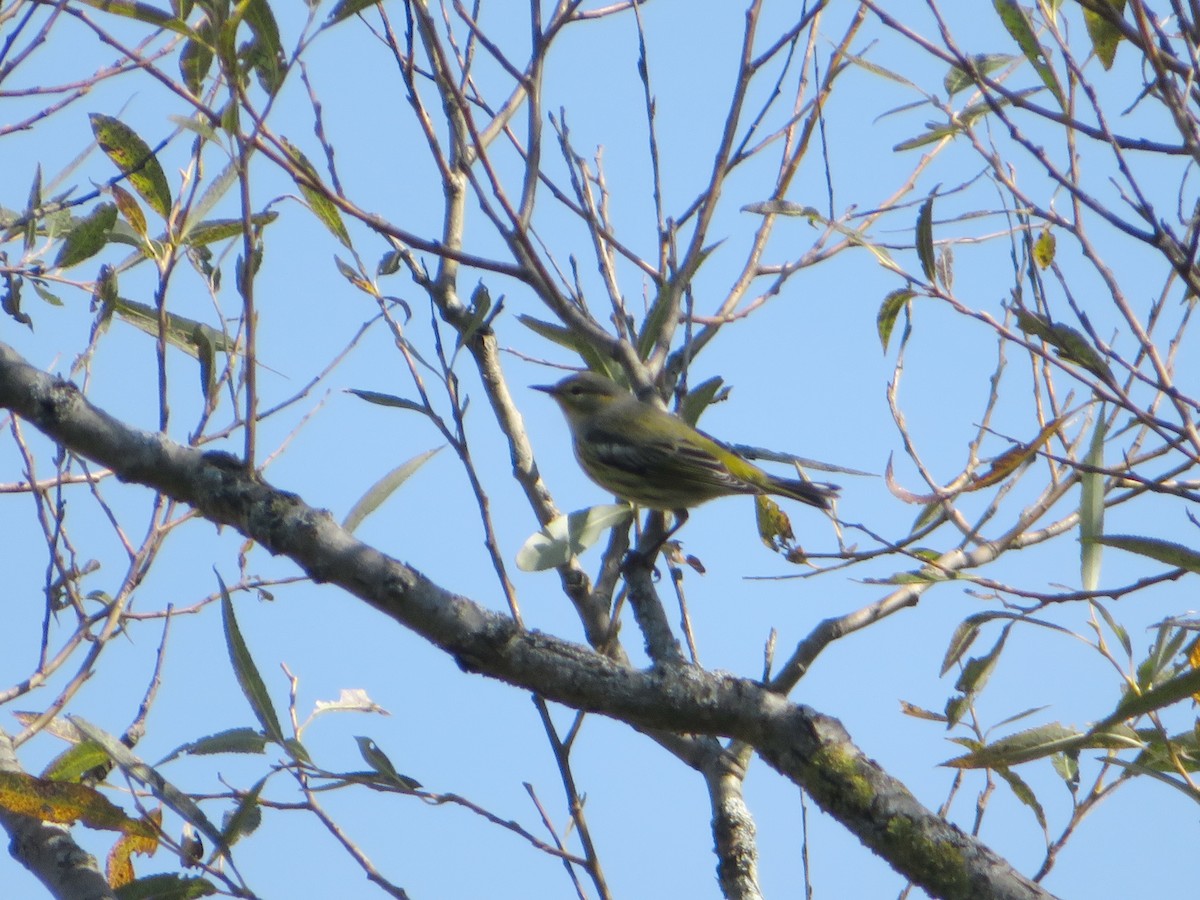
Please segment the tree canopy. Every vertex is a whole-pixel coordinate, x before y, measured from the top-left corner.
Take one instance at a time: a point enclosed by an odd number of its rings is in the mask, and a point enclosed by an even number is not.
[[[311,0],[303,7],[260,0],[11,0],[0,5],[0,302],[0,514],[6,604],[0,664],[0,823],[12,843],[2,880],[56,897],[320,896],[760,896],[785,893],[1031,898],[1177,890],[1189,883],[1200,664],[1193,600],[1200,385],[1188,325],[1199,288],[1200,10],[1176,1],[684,3]],[[840,485],[831,512],[765,497],[720,498],[690,513],[632,509],[584,478],[555,404],[527,388],[585,368],[678,415],[774,475]]]

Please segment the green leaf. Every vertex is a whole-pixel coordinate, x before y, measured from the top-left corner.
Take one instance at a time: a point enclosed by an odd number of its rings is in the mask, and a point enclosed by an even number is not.
[[[676,311],[679,300],[679,293],[673,282],[667,282],[660,285],[655,299],[645,317],[637,342],[637,351],[640,359],[646,360],[656,345],[663,337],[663,330],[671,316]]]
[[[771,200],[744,205],[739,211],[762,215],[778,215],[807,218],[812,222],[821,221],[822,217],[814,207],[784,200]]]
[[[952,636],[944,656],[939,676],[944,676],[962,657],[970,647],[980,632],[982,624],[993,617],[985,613],[971,616],[961,622],[956,628]]]
[[[93,112],[88,116],[98,145],[128,179],[137,193],[164,219],[168,218],[172,203],[171,191],[164,172],[149,145],[130,128],[115,118]]]
[[[230,846],[240,838],[254,832],[261,823],[262,811],[259,805],[259,797],[269,775],[261,778],[246,792],[240,797],[238,805],[223,821],[222,836],[222,846]]]
[[[420,782],[408,776],[399,773],[388,757],[371,738],[363,736],[355,736],[363,760],[386,782],[405,790],[417,790],[422,786]]]
[[[1096,539],[1103,533],[1105,482],[1105,475],[1100,471],[1084,471],[1081,475],[1080,530],[1081,552],[1081,583],[1085,591],[1095,591],[1099,587],[1102,546]],[[1101,405],[1087,455],[1084,461],[1089,468],[1098,470],[1103,468],[1104,460],[1103,454],[1106,425],[1103,405]]]
[[[223,334],[210,326],[192,319],[166,311],[166,341],[196,359],[200,359],[205,345],[220,352],[230,352],[230,345]],[[159,333],[159,320],[158,311],[150,306],[118,297],[113,310],[123,320],[152,336],[157,337]]]
[[[171,760],[184,755],[208,755],[229,753],[259,755],[263,753],[268,742],[261,731],[247,727],[239,727],[206,736],[179,746],[160,761],[159,766]]]
[[[169,782],[155,769],[145,763],[118,739],[78,716],[70,715],[68,719],[85,737],[101,746],[116,765],[130,778],[144,785],[152,794],[186,821],[191,823],[216,845],[220,846],[220,834],[200,808],[192,799]]]
[[[392,470],[376,482],[354,505],[342,523],[342,527],[349,532],[353,533],[365,518],[373,512],[397,489],[426,462],[444,447],[439,446],[414,457]]]
[[[246,58],[254,70],[264,90],[269,94],[275,94],[283,83],[286,67],[278,25],[267,0],[242,0],[240,5],[244,10],[244,21],[251,30],[254,39],[243,49]]]
[[[1039,824],[1044,831],[1047,827],[1047,823],[1044,810],[1030,786],[1014,772],[1006,767],[998,767],[996,772],[1008,785],[1018,799],[1032,810]]]
[[[326,21],[324,27],[330,27],[381,2],[381,0],[338,0]]]
[[[1200,572],[1200,553],[1180,544],[1163,540],[1132,535],[1103,535],[1094,539],[1099,543],[1108,546],[1142,555],[1171,566],[1194,572]]]
[[[615,381],[621,381],[623,377],[610,361],[606,359],[584,338],[567,328],[523,314],[516,316],[519,322],[542,337],[575,352],[582,358],[589,369],[605,375]]]
[[[932,229],[932,209],[934,196],[930,194],[920,207],[917,221],[915,242],[922,269],[928,281],[933,282],[936,276],[936,270]]]
[[[472,294],[469,309],[471,316],[470,320],[459,330],[456,342],[456,349],[469,343],[481,327],[485,325],[492,307],[492,301],[488,289],[481,280],[477,285]]]
[[[417,402],[389,394],[360,389],[348,389],[348,392],[368,402],[378,405],[410,410],[429,416],[430,412],[426,406]]]
[[[723,380],[719,375],[708,379],[692,390],[683,398],[678,411],[679,417],[694,427],[698,422],[701,415],[715,400],[722,387]]]
[[[902,288],[890,292],[884,299],[877,314],[877,330],[884,353],[886,353],[892,332],[900,312],[906,308],[910,300],[914,298],[915,293],[908,289]]]
[[[299,178],[293,178],[313,213],[338,240],[348,249],[353,249],[350,237],[337,207],[318,189],[306,183]],[[294,163],[315,185],[323,183],[315,168],[298,148],[285,140],[282,144]]]
[[[974,69],[981,75],[987,75],[1019,58],[1010,54],[978,54],[971,57],[971,63]],[[975,85],[975,79],[963,69],[953,65],[944,78],[943,84],[948,96],[952,97],[957,92]]]
[[[1063,92],[1053,68],[1049,64],[1043,48],[1038,42],[1027,13],[1015,0],[993,0],[996,9],[1006,29],[1014,39],[1045,85],[1051,92],[1062,109],[1067,109]]]
[[[98,253],[106,244],[117,218],[117,206],[112,203],[101,203],[89,215],[76,223],[67,234],[55,260],[54,267],[66,269],[86,260]]]
[[[244,224],[241,218],[206,220],[187,227],[180,238],[180,242],[189,246],[202,246],[241,235]],[[251,215],[250,220],[253,226],[263,227],[278,219],[278,212],[265,212]]]
[[[1057,723],[1051,723],[1008,736],[965,755],[942,763],[948,767],[966,769],[990,768],[997,769],[1035,760],[1069,749],[1081,746],[1088,738],[1087,734]]]
[[[1110,70],[1114,62],[1118,44],[1124,38],[1121,30],[1110,22],[1109,18],[1085,7],[1083,11],[1085,25],[1096,55],[1105,70]],[[1114,16],[1120,18],[1123,14],[1127,0],[1107,0],[1109,6],[1112,7]]]
[[[1161,709],[1187,699],[1200,692],[1200,669],[1190,669],[1142,693],[1128,692],[1116,709],[1099,727],[1103,727]]]
[[[268,692],[239,629],[234,612],[231,597],[218,572],[217,576],[221,592],[223,621],[227,648],[237,681],[252,710],[269,738],[279,744],[284,744],[285,737]]]
[[[1054,347],[1056,355],[1062,360],[1076,364],[1091,372],[1108,385],[1115,384],[1115,379],[1110,368],[1084,334],[1068,326],[1052,322],[1048,317],[1017,308],[1016,315],[1018,325],[1024,333],[1032,334]]]
[[[1132,657],[1133,653],[1132,643],[1126,628],[1114,618],[1110,611],[1100,602],[1092,600],[1089,605],[1098,612],[1121,644],[1122,648],[1127,656]]]
[[[192,33],[186,22],[150,5],[132,0],[79,0],[84,4],[93,8],[139,21],[155,27],[167,29],[185,36],[191,36]]]
[[[1005,626],[992,649],[984,656],[970,659],[965,664],[956,684],[956,689],[966,695],[974,695],[983,689],[995,669],[1011,628],[1011,624]]]
[[[197,25],[196,36],[186,41],[181,49],[178,63],[180,73],[187,88],[195,95],[201,95],[204,81],[211,69],[215,56],[214,49],[215,35],[210,21],[206,18]]]
[[[5,288],[0,296],[0,309],[19,323],[33,329],[32,319],[29,315],[21,311],[21,289],[24,283],[23,279],[7,272],[1,274]]]
[[[84,740],[67,749],[48,764],[42,772],[42,777],[56,781],[78,782],[85,773],[109,764],[110,758],[101,746],[94,741]]]
[[[594,543],[612,528],[624,526],[633,516],[632,508],[626,504],[612,504],[592,507],[557,517],[528,539],[516,554],[516,565],[523,571],[541,571],[562,565]]]
[[[156,874],[137,879],[113,890],[118,900],[192,900],[217,894],[217,888],[205,878],[183,876],[175,874]]]

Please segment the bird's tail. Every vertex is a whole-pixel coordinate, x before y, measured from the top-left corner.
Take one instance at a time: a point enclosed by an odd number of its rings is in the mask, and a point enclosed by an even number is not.
[[[787,479],[769,476],[772,492],[827,511],[831,505],[831,501],[838,496],[839,486],[831,484],[798,479]]]

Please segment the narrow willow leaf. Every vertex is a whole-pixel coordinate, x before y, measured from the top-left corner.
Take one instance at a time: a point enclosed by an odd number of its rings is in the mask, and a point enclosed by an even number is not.
[[[715,400],[722,387],[723,379],[719,376],[714,376],[688,392],[681,402],[678,414],[683,420],[694,427],[703,413]]]
[[[293,178],[312,211],[331,233],[348,249],[353,249],[350,237],[337,207],[318,189],[298,178]],[[315,168],[303,153],[291,143],[284,141],[284,147],[296,166],[314,184],[322,184],[321,180]]]
[[[1006,737],[965,755],[942,763],[947,767],[969,769],[1006,767],[1050,756],[1056,753],[1082,746],[1088,737],[1084,732],[1056,723],[1050,723]]]
[[[1103,533],[1105,476],[1102,471],[1104,462],[1104,441],[1106,430],[1105,412],[1102,404],[1091,439],[1089,449],[1084,461],[1091,471],[1084,471],[1081,475],[1080,530],[1081,552],[1081,581],[1084,591],[1095,591],[1099,586],[1103,545],[1095,539]]]
[[[325,22],[324,27],[329,27],[368,9],[382,1],[380,0],[338,0]]]
[[[79,782],[84,774],[110,764],[110,758],[100,745],[92,741],[84,740],[62,752],[43,769],[42,777],[57,781]]]
[[[222,833],[222,846],[230,846],[240,838],[254,832],[261,823],[262,811],[259,805],[259,797],[269,776],[263,776],[246,792],[240,796],[238,806],[224,819]]]
[[[281,86],[286,72],[286,65],[278,25],[267,0],[243,0],[239,6],[244,8],[244,21],[253,35],[253,40],[243,49],[243,55],[258,76],[260,84],[268,94],[275,94]]]
[[[78,222],[67,234],[54,263],[55,268],[69,268],[92,257],[102,249],[108,241],[110,233],[117,218],[117,205],[110,203],[101,203],[88,216]]]
[[[421,783],[415,779],[399,773],[387,755],[376,743],[373,739],[365,736],[355,736],[363,760],[386,782],[406,790],[416,790],[421,787]]]
[[[378,480],[354,505],[342,523],[342,527],[349,532],[353,533],[365,518],[373,512],[410,477],[423,465],[444,447],[440,446],[415,456],[403,463]]]
[[[0,295],[0,310],[11,317],[19,323],[33,329],[32,318],[21,310],[21,291],[24,280],[9,273],[2,273],[4,288]]]
[[[96,9],[139,21],[145,24],[167,29],[184,36],[191,36],[192,32],[185,21],[147,4],[130,0],[79,0],[84,4]]]
[[[932,211],[934,198],[932,194],[921,204],[916,225],[916,235],[915,239],[916,247],[923,271],[927,280],[931,282],[935,280],[936,270],[932,229]]]
[[[998,662],[1011,628],[1011,624],[1005,626],[993,647],[988,653],[981,657],[973,658],[966,662],[955,686],[957,690],[967,695],[977,694],[985,687]]]
[[[186,755],[243,754],[261,755],[266,750],[267,740],[263,734],[255,728],[239,727],[206,736],[179,746],[158,762],[159,766],[176,758]]]
[[[1127,629],[1113,617],[1112,613],[1100,602],[1093,600],[1090,606],[1098,612],[1121,644],[1122,648],[1127,656],[1132,657],[1133,653],[1132,643]]]
[[[186,821],[193,825],[215,844],[220,842],[220,834],[200,808],[190,797],[165,779],[156,769],[146,764],[117,738],[77,716],[72,715],[67,717],[86,737],[102,746],[116,765],[129,777],[145,786],[152,794]]]
[[[913,291],[902,288],[890,292],[884,299],[877,314],[877,330],[884,353],[886,354],[894,326],[901,311],[906,308],[909,302],[915,295]]]
[[[110,188],[111,193],[121,215],[135,232],[145,238],[148,234],[146,218],[135,198],[118,185],[114,184]]]
[[[1194,572],[1200,572],[1200,553],[1183,545],[1168,541],[1131,535],[1104,535],[1096,538],[1098,542],[1107,546],[1139,554],[1171,566]]]
[[[492,301],[487,287],[481,280],[472,293],[469,309],[471,316],[467,324],[459,329],[458,336],[456,340],[456,349],[465,345],[471,341],[479,330],[488,320],[488,316],[492,309]]]
[[[1045,86],[1050,90],[1061,108],[1065,110],[1066,104],[1063,92],[1053,68],[1049,65],[1044,50],[1038,42],[1031,23],[1025,10],[1014,0],[994,0],[994,6],[1006,28],[1035,70]]]
[[[348,392],[368,402],[378,405],[411,410],[429,416],[430,410],[420,403],[393,395],[361,389],[348,389]]]
[[[541,571],[563,565],[597,541],[612,528],[624,526],[632,519],[633,511],[628,504],[610,504],[592,507],[557,517],[528,539],[516,554],[516,565],[523,571]]]
[[[196,36],[185,42],[179,56],[179,70],[186,86],[195,96],[202,92],[204,81],[210,71],[215,57],[214,48],[215,36],[210,21],[205,17],[196,28]]]
[[[278,744],[284,744],[285,737],[269,694],[241,633],[233,609],[232,601],[222,578],[217,574],[222,600],[222,615],[228,653],[238,683],[251,708],[267,735]]]
[[[1118,705],[1115,711],[1103,724],[1111,724],[1159,710],[1183,700],[1187,700],[1200,691],[1200,669],[1189,669],[1182,674],[1168,680],[1140,694],[1129,692]]]
[[[742,207],[740,211],[763,215],[769,214],[807,218],[814,222],[821,219],[820,213],[813,207],[784,200],[772,200],[748,204]]]
[[[1083,13],[1086,28],[1096,55],[1105,70],[1110,70],[1114,62],[1118,44],[1124,38],[1121,30],[1111,22],[1106,16],[1085,7]],[[1108,5],[1113,8],[1113,13],[1118,19],[1123,15],[1127,0],[1108,0]]]
[[[640,359],[646,359],[663,336],[663,330],[679,302],[679,294],[672,282],[661,284],[656,296],[644,320],[641,332],[637,341],[637,351]]]
[[[165,312],[166,324],[165,338],[167,342],[196,359],[201,359],[202,348],[210,348],[222,352],[230,352],[231,346],[224,335],[210,326],[192,319],[172,313]],[[153,307],[120,297],[116,302],[114,311],[118,317],[151,336],[157,337],[159,333],[159,314]]]
[[[172,195],[164,171],[148,144],[129,127],[115,118],[93,112],[88,116],[98,145],[128,179],[136,192],[164,219],[168,218],[172,202]]]
[[[145,876],[123,886],[115,891],[118,900],[189,900],[218,894],[216,886],[206,878],[186,876],[171,873]]]
[[[975,615],[963,620],[955,629],[945,653],[939,675],[944,676],[962,657],[970,647],[980,632],[980,627],[988,617],[984,615]]]
[[[588,340],[565,327],[523,314],[516,317],[519,322],[542,337],[577,353],[591,370],[604,374],[612,380],[621,382],[623,377],[610,360],[605,359]]]
[[[995,772],[1008,784],[1014,795],[1019,800],[1033,811],[1036,819],[1044,831],[1047,827],[1046,816],[1043,808],[1031,787],[1013,771],[1006,767],[998,767]]]
[[[1038,451],[1053,435],[1058,429],[1062,421],[1061,417],[1048,423],[1030,443],[1017,445],[995,458],[988,470],[979,475],[973,475],[966,490],[973,491],[994,485],[1002,481],[1022,466],[1032,460]]]
[[[242,233],[244,224],[241,218],[234,219],[215,219],[198,222],[188,227],[179,241],[189,246],[201,246],[238,236]],[[277,212],[265,212],[251,215],[250,220],[253,226],[264,227],[279,218]]]
[[[981,75],[987,75],[1019,58],[1010,54],[978,54],[971,57],[971,63],[974,69]],[[957,66],[952,66],[944,78],[943,84],[949,98],[960,91],[975,85],[975,79],[965,71]]]

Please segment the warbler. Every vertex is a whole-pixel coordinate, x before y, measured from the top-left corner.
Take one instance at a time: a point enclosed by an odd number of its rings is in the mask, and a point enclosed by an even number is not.
[[[594,482],[624,500],[650,509],[675,511],[685,520],[687,509],[718,497],[739,494],[776,494],[826,510],[837,493],[837,486],[813,483],[805,479],[783,479],[767,473],[718,440],[698,430],[676,416],[641,400],[604,376],[588,371],[568,376],[554,385],[533,386],[554,398],[563,411],[572,434],[575,455],[582,469]]]

